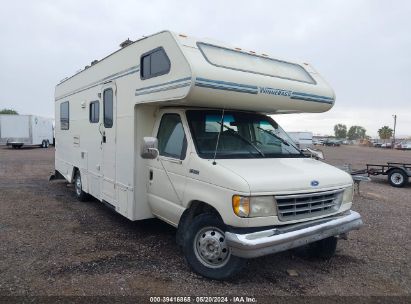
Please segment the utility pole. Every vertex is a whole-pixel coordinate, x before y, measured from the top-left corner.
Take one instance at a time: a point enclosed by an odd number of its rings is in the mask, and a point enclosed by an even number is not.
[[[394,114],[393,116],[394,120],[394,124],[393,135],[393,141],[392,146],[391,148],[393,149],[395,145],[395,139],[396,125],[397,115]]]

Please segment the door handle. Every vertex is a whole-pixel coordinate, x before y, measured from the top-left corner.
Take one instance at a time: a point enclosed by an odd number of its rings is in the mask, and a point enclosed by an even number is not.
[[[153,171],[154,170],[150,169],[149,174],[149,180],[152,181],[153,179]]]
[[[106,143],[106,135],[103,135],[102,138],[103,143]]]

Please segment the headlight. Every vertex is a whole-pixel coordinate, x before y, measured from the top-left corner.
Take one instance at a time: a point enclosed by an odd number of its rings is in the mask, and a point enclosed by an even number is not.
[[[232,202],[233,210],[236,215],[240,217],[257,217],[272,216],[277,214],[275,200],[273,196],[265,196],[245,197],[237,195],[233,195]]]
[[[353,198],[353,186],[352,186],[345,188],[343,195],[343,201],[341,202],[345,203],[349,203],[352,202]]]

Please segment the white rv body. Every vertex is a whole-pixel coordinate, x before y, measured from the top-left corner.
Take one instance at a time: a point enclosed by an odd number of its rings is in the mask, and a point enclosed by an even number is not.
[[[335,98],[333,90],[309,64],[287,62],[256,54],[205,40],[200,40],[165,31],[139,40],[117,51],[91,66],[58,84],[55,93],[55,123],[56,145],[55,164],[56,172],[70,182],[74,182],[75,177],[81,175],[81,181],[76,180],[80,188],[79,196],[83,191],[112,206],[114,210],[131,220],[138,220],[157,217],[180,229],[187,213],[196,206],[208,206],[219,214],[228,227],[261,227],[290,224],[321,219],[348,211],[351,206],[352,179],[348,174],[326,164],[310,158],[232,159],[216,159],[200,157],[196,147],[187,116],[190,110],[203,112],[214,109],[233,111],[273,114],[305,112],[317,113],[327,111],[333,106]],[[344,194],[344,200],[334,211],[284,220],[278,214],[251,218],[238,216],[233,211],[232,200],[234,196],[258,196],[295,195],[301,193],[312,195],[319,192]],[[178,132],[184,132],[184,154],[179,158],[160,155],[154,159],[143,159],[140,152],[145,137],[159,137],[160,124],[166,117],[180,119],[181,131],[174,129],[168,140]],[[239,235],[225,232],[234,256],[249,257],[280,251],[270,242],[270,250],[261,251],[261,243],[258,250],[251,253],[239,247],[248,246]],[[350,230],[359,225],[360,217],[351,213]],[[147,73],[159,69],[160,63],[163,67],[168,65],[168,70],[160,75]],[[97,120],[95,116],[96,105],[99,104]],[[339,234],[349,230],[339,229]]]
[[[53,143],[53,119],[32,115],[10,115],[2,114],[0,117],[0,144],[3,144],[15,147],[28,146],[41,146],[45,147],[52,143]]]

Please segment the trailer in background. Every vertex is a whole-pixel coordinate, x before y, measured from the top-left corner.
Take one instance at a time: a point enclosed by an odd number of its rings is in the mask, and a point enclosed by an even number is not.
[[[53,119],[32,115],[8,115],[4,114],[0,116],[0,144],[10,146],[13,148],[20,148],[23,146],[40,146],[46,149],[53,141]]]
[[[299,148],[303,149],[307,147],[312,147],[313,145],[313,133],[311,132],[287,132],[288,134],[298,146]]]
[[[366,169],[357,170],[350,173],[354,176],[362,174],[368,174],[368,176],[386,175],[388,176],[388,180],[391,186],[396,187],[403,187],[407,185],[411,176],[411,163],[387,162],[387,164],[366,164]]]

